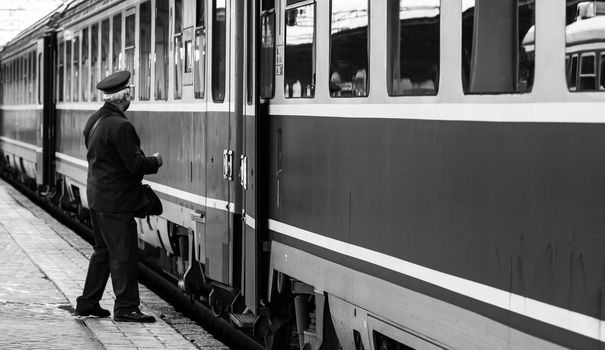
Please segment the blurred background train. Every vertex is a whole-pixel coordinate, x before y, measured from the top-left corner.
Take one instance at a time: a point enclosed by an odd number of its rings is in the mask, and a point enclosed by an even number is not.
[[[162,198],[164,214],[137,221],[142,255],[175,279],[184,291],[266,347],[276,349],[508,349],[605,349],[605,6],[602,1],[497,0],[71,0],[17,36],[0,53],[2,93],[0,145],[4,170],[83,222],[87,222],[86,162],[82,131],[86,119],[103,103],[95,84],[113,71],[131,70],[136,96],[127,114],[139,132],[145,152],[162,152],[166,165],[146,180]]]

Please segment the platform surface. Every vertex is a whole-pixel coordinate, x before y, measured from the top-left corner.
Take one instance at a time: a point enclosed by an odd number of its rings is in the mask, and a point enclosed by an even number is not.
[[[222,349],[229,349],[208,334],[201,334],[204,330],[195,329],[196,344],[175,330],[147,305],[161,305],[162,300],[144,286],[140,284],[141,310],[156,317],[156,322],[151,324],[114,322],[111,318],[77,317],[72,314],[76,298],[81,294],[92,249],[88,243],[57,221],[4,181],[0,180],[0,348],[5,349]],[[110,279],[100,305],[112,312],[114,298]]]

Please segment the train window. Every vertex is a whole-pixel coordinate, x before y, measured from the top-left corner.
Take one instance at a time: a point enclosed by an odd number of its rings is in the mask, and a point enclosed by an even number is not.
[[[329,87],[331,96],[335,97],[348,96],[368,96],[369,62],[368,55],[369,39],[368,32],[369,12],[367,0],[331,0],[331,42]]]
[[[93,24],[91,28],[91,58],[90,62],[91,78],[90,91],[91,101],[98,101],[98,91],[96,88],[98,81],[98,24]]]
[[[135,70],[134,53],[135,55],[135,13],[125,16],[125,46],[124,50],[125,54],[124,69],[131,72],[131,81],[136,81],[135,78],[136,71]],[[136,96],[136,92],[133,90],[133,96]],[[136,87],[133,89],[136,90]]]
[[[36,83],[37,63],[36,65],[37,60],[36,53],[32,52],[30,57],[31,67],[30,83],[31,95],[30,99],[31,98],[30,102],[33,103],[37,103],[36,96]]]
[[[24,93],[23,100],[24,104],[27,104],[31,102],[31,93],[32,93],[30,84],[31,68],[30,61],[31,53],[28,53],[27,56],[23,56],[23,80],[25,95]]]
[[[305,5],[286,9],[285,38],[284,95],[288,98],[313,97],[315,89],[315,3]]]
[[[79,100],[79,91],[80,85],[79,87],[80,82],[79,67],[80,67],[79,63],[80,51],[80,40],[79,36],[74,38],[73,43],[73,86],[72,84],[73,90],[73,101],[76,102]]]
[[[438,88],[439,52],[440,24],[440,0],[429,0],[420,2],[413,0],[400,0],[399,3],[392,1],[387,3],[388,8],[387,55],[388,59],[387,74],[388,92],[390,96],[413,95],[436,95]]]
[[[71,54],[72,50],[72,40],[67,40],[65,43],[65,85],[64,90],[65,92],[64,101],[69,102],[71,99],[71,83],[72,79],[71,76],[72,58]]]
[[[110,28],[109,19],[106,19],[101,22],[101,50],[100,73],[100,80],[101,80],[110,74],[109,67],[109,48],[110,50],[109,42]]]
[[[414,350],[414,348],[401,343],[379,332],[373,330],[373,335],[374,347],[375,349],[386,350]]]
[[[518,1],[514,0],[466,0],[463,1],[462,28],[462,82],[464,93],[469,94],[525,93],[531,91],[533,85],[534,71],[534,46],[535,0]]]
[[[183,87],[183,67],[184,55],[183,40],[182,29],[183,7],[182,0],[175,0],[175,11],[174,26],[175,30],[174,37],[174,82],[175,86],[174,93],[174,99],[181,99]]]
[[[603,68],[601,59],[600,66],[601,78],[597,86],[597,57],[595,52],[590,51],[586,52],[586,43],[591,43],[602,42],[602,25],[605,14],[605,7],[599,1],[588,1],[566,0],[566,54],[572,55],[571,67],[567,68],[567,84],[569,91],[588,91],[603,90]]]
[[[42,76],[42,53],[38,53],[37,68],[38,77],[39,77],[37,81],[37,103],[41,105],[42,103]]]
[[[194,59],[194,92],[195,98],[204,98],[205,92],[205,74],[206,52],[206,36],[205,13],[205,0],[196,0],[196,21]]]
[[[56,85],[57,99],[60,103],[64,101],[64,93],[63,89],[64,81],[64,47],[65,45],[63,41],[61,41],[58,46],[58,62],[56,74],[57,74],[56,81]]]
[[[122,64],[121,60],[122,44],[122,39],[121,35],[122,31],[122,14],[118,14],[113,17],[112,40],[112,72],[116,72],[121,70]]]
[[[225,96],[225,83],[226,61],[226,7],[225,0],[213,0],[214,5],[213,10],[212,37],[212,96],[214,102],[223,103]]]
[[[168,1],[156,1],[155,32],[155,92],[154,96],[156,100],[167,100],[168,96],[168,87],[169,81],[168,77],[169,57],[168,49],[169,41],[169,10]]]
[[[601,68],[599,68],[600,79],[599,80],[599,90],[605,90],[605,53],[602,53],[601,56]]]
[[[262,4],[261,21],[261,29],[262,33],[261,40],[260,65],[260,97],[262,98],[269,99],[274,97],[275,61],[275,5],[274,0],[263,0]]]
[[[88,101],[89,97],[88,94],[89,90],[88,86],[89,78],[89,63],[90,65],[89,56],[89,28],[84,28],[82,32],[82,37],[81,41],[82,45],[81,67],[81,101],[83,102]]]
[[[580,61],[580,67],[579,82],[578,91],[594,91],[596,88],[596,64],[595,53],[591,52],[592,53],[582,53]]]
[[[150,100],[151,74],[151,4],[149,0],[140,4],[139,25],[139,100]]]
[[[577,73],[578,55],[576,54],[572,56],[571,61],[567,74],[567,79],[568,87],[570,91],[574,91],[576,90],[577,78]]]
[[[25,91],[24,100],[25,104],[27,104],[31,102],[31,96],[32,92],[31,85],[31,53],[29,53],[23,58],[24,60],[24,72],[23,76]]]

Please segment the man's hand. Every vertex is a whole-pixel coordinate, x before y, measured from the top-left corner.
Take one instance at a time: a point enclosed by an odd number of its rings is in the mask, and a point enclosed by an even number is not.
[[[163,165],[163,161],[162,156],[158,153],[154,153],[153,156],[156,157],[156,158],[158,162],[158,167],[161,167]]]

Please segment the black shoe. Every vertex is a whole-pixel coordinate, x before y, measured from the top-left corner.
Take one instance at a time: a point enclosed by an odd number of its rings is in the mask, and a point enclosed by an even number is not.
[[[105,309],[104,309],[98,305],[95,306],[95,307],[87,309],[78,309],[76,306],[75,315],[78,316],[94,316],[102,318],[109,317],[111,312]]]
[[[150,315],[143,314],[140,310],[136,310],[129,313],[124,314],[114,315],[114,316],[113,320],[117,322],[135,322],[148,323],[152,323],[156,321],[154,317]]]

